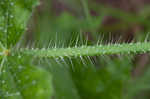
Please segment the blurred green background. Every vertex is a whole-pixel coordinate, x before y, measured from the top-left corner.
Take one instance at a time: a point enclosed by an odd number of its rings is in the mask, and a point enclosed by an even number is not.
[[[94,45],[100,42],[100,44],[116,43],[120,43],[141,42],[149,40],[150,24],[150,0],[40,0],[40,4],[34,12],[32,17],[29,22],[27,31],[24,38],[23,43],[28,46],[35,46],[40,48],[45,47],[53,47],[57,46],[59,48],[71,46],[79,46],[87,44],[88,45]],[[55,92],[54,99],[98,99],[150,99],[150,77],[149,79],[150,73],[150,59],[149,54],[142,54],[138,55],[118,55],[104,56],[82,57],[69,59],[64,57],[64,60],[50,59],[45,59],[44,62],[38,63],[34,62],[38,65],[45,68],[51,72],[53,76],[54,94]]]

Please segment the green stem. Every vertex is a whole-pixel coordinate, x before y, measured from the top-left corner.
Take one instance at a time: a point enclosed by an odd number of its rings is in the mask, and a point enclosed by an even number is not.
[[[150,42],[144,42],[142,43],[138,43],[122,44],[113,44],[105,45],[89,46],[85,46],[69,48],[57,48],[49,49],[51,48],[47,49],[21,49],[17,51],[16,52],[16,53],[28,55],[33,55],[39,57],[63,57],[67,56],[68,57],[75,56],[73,57],[78,56],[87,56],[102,55],[119,54],[125,54],[136,53],[134,54],[139,53],[145,53],[150,51]]]

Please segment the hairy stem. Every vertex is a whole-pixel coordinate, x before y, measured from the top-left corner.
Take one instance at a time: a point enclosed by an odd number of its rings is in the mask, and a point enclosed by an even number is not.
[[[85,46],[69,48],[57,48],[49,49],[51,48],[45,49],[46,48],[40,49],[21,49],[15,52],[17,53],[19,52],[21,54],[29,55],[33,55],[39,57],[63,57],[67,56],[68,57],[75,56],[73,57],[78,56],[88,56],[101,55],[120,54],[125,54],[136,53],[134,54],[139,53],[145,53],[150,51],[150,42],[145,42],[141,43],[137,43],[123,44],[113,44],[105,45],[89,46]]]

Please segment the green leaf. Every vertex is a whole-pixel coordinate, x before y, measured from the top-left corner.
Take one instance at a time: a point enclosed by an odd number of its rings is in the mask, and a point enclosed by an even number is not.
[[[0,75],[0,99],[23,99],[20,93],[16,87],[17,87],[14,80],[12,75],[11,74],[7,66],[5,65],[3,70],[1,74]]]
[[[32,65],[31,64],[31,58],[27,57],[23,56],[25,57],[18,56],[20,57],[14,56],[8,58],[7,64],[5,61],[5,65],[3,67],[3,71],[0,76],[0,92],[3,94],[0,94],[0,99],[3,99],[4,96],[4,99],[33,99],[33,97],[37,99],[51,99],[52,95],[53,95],[52,78],[51,74],[45,70],[36,66]],[[23,98],[20,98],[21,97]]]
[[[16,44],[17,42],[20,38],[21,34],[23,34],[26,29],[27,22],[30,17],[32,12],[32,8],[33,8],[38,4],[38,0],[0,0],[0,41],[6,46],[8,46],[8,48]]]

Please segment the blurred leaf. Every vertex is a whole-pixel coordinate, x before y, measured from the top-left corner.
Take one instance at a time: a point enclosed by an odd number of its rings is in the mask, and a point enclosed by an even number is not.
[[[116,58],[112,60],[111,60],[107,57],[103,58],[105,59],[101,58],[104,63],[104,65],[102,62],[99,68],[100,69],[93,69],[95,68],[92,60],[82,58],[82,60],[74,59],[73,62],[73,71],[72,73],[73,79],[79,91],[80,95],[82,98],[83,99],[122,99],[124,95],[123,94],[123,90],[125,89],[126,85],[130,79],[130,73],[131,67],[130,63],[127,58],[120,59]]]
[[[138,94],[140,94],[140,93],[145,91],[145,94],[147,90],[148,91],[150,91],[150,78],[149,80],[150,73],[150,69],[148,66],[147,70],[145,70],[143,74],[139,77],[132,79],[130,82],[127,95],[126,95],[128,99],[132,99],[137,96],[139,97]],[[140,98],[137,99],[143,98],[144,99],[150,99],[148,98],[150,97],[146,98],[146,94],[145,96],[142,95]],[[150,64],[147,65],[150,66]]]
[[[54,94],[56,99],[80,99],[78,92],[75,85],[74,86],[74,82],[72,80],[71,76],[69,72],[69,68],[68,70],[65,64],[60,61],[62,60],[54,61],[56,60],[51,60],[49,66],[51,67],[51,71],[53,76],[53,84],[55,93]]]

